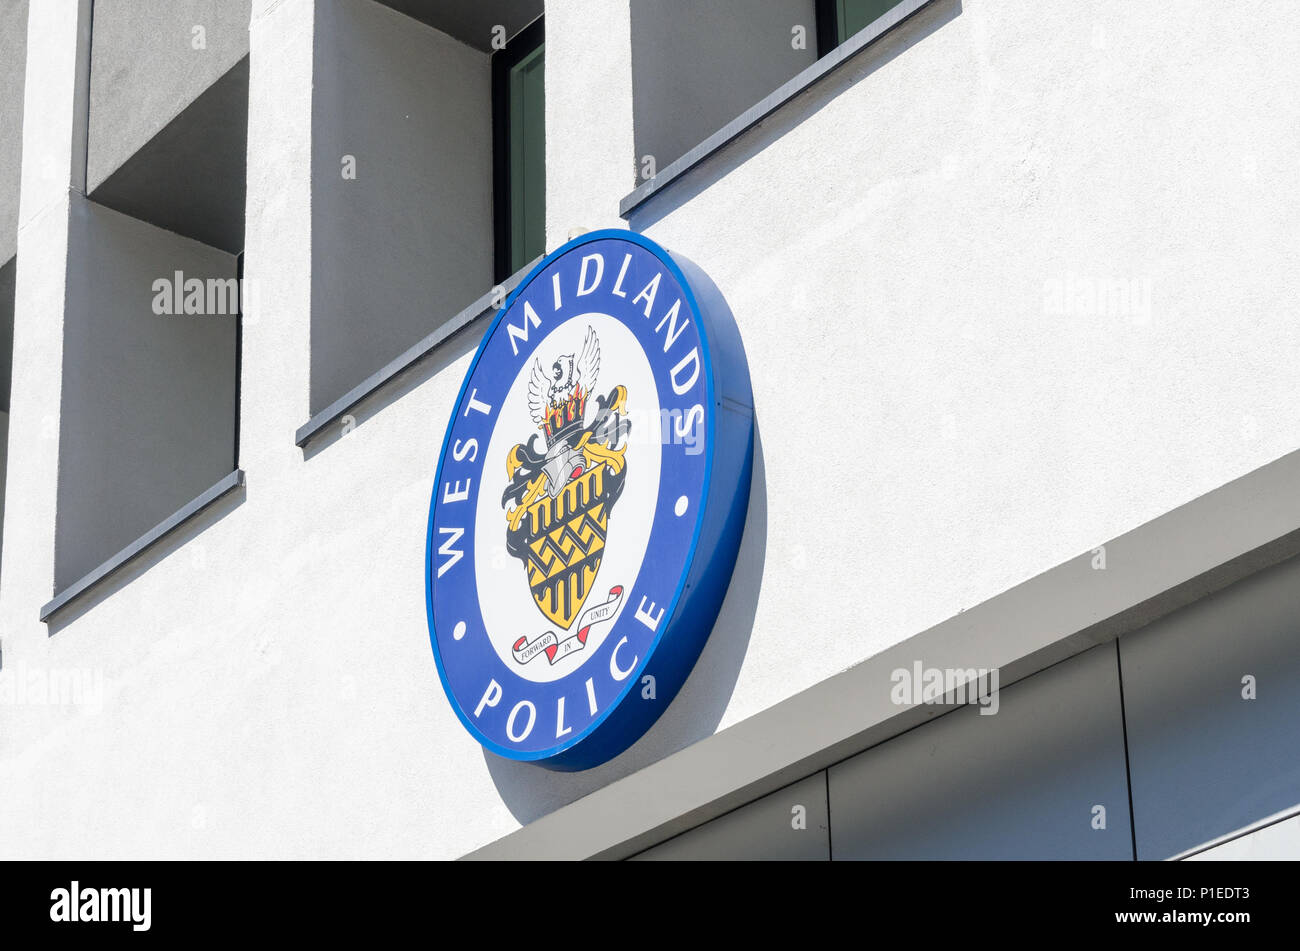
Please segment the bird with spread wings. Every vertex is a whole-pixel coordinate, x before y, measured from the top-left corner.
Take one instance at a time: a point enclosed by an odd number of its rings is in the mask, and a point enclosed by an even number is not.
[[[581,350],[576,356],[572,354],[562,355],[553,362],[549,379],[539,358],[535,359],[528,385],[528,400],[531,417],[537,426],[543,427],[549,407],[561,405],[579,390],[590,393],[595,384],[600,364],[600,349],[599,342],[592,328],[588,326]]]

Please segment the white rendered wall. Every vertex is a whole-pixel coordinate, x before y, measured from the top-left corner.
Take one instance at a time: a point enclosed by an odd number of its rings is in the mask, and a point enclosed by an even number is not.
[[[22,128],[28,0],[0,0],[0,267],[11,258],[15,250],[21,168]]]
[[[14,312],[14,366],[22,380],[11,388],[9,444],[24,449],[8,454],[3,550],[11,555],[0,560],[0,626],[4,665],[0,675],[10,681],[23,661],[48,669],[48,635],[31,609],[42,596],[48,600],[54,585],[54,545],[58,466],[59,407],[62,377],[62,340],[68,230],[69,186],[74,177],[75,115],[84,115],[85,102],[77,88],[78,31],[90,9],[82,0],[53,0],[32,5],[29,13],[28,48],[41,54],[28,56],[24,114],[44,116],[41,122],[24,122],[22,182],[17,242],[21,265],[17,270]],[[76,718],[50,716],[50,706],[9,702],[0,707],[0,788],[6,801],[0,823],[5,832],[0,848],[5,854],[43,854],[40,806],[48,777],[58,766],[58,758],[46,761],[41,753],[61,731],[75,728]],[[67,816],[92,810],[92,804],[65,800],[62,808]],[[12,830],[22,830],[23,843]]]
[[[779,116],[633,216],[632,226],[704,267],[727,297],[745,335],[766,472],[767,544],[753,637],[721,725],[726,726],[1034,575],[1299,447],[1300,379],[1289,356],[1300,348],[1300,327],[1293,318],[1300,282],[1289,251],[1300,211],[1289,182],[1300,153],[1300,39],[1294,6],[1239,9],[1209,2],[1067,4],[941,0],[817,92],[796,125]],[[1086,298],[1084,281],[1117,290],[1099,304]]]
[[[636,186],[629,6],[625,2],[594,3],[589,0],[552,0],[545,5],[546,183],[547,250],[553,250],[578,232],[627,225],[618,215],[619,201]]]
[[[24,134],[26,151],[41,138],[46,164],[23,172],[11,442],[4,550],[0,590],[5,672],[85,669],[103,675],[102,704],[0,706],[0,855],[6,857],[457,856],[673,750],[763,709],[946,617],[1298,447],[1295,300],[1299,288],[1289,254],[1297,213],[1290,173],[1300,159],[1295,9],[1278,3],[1244,15],[1214,3],[1081,5],[942,0],[817,96],[817,109],[793,108],[645,208],[631,223],[706,269],[728,297],[749,351],[761,444],[747,536],[722,619],[693,676],[661,722],[629,752],[589,774],[557,775],[488,758],[465,733],[442,695],[427,639],[422,575],[428,495],[445,424],[478,334],[471,332],[434,361],[434,374],[336,440],[304,454],[292,444],[308,391],[313,271],[311,110],[313,12],[311,0],[257,0],[251,36],[247,275],[260,289],[244,329],[242,448],[249,490],[240,504],[52,634],[35,617],[51,591],[56,418],[67,204],[48,188],[75,97],[58,55],[29,56],[28,114],[48,115],[50,128]],[[1113,308],[1052,300],[1054,283],[1138,280],[1139,299]],[[583,63],[547,56],[548,138],[561,102],[585,110]],[[552,173],[548,207],[585,209],[582,180]],[[67,44],[71,30],[42,15],[31,36]],[[604,0],[565,4],[572,30]],[[592,31],[564,44],[600,43],[603,18],[591,13]],[[590,148],[606,149],[604,119]]]

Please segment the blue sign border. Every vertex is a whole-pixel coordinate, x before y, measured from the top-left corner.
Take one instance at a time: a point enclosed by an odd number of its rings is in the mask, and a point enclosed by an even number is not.
[[[582,235],[550,253],[519,283],[486,330],[453,404],[441,448],[430,504],[426,535],[425,598],[430,640],[443,689],[462,724],[480,744],[498,756],[567,771],[592,768],[620,753],[642,736],[666,709],[690,673],[712,629],[730,580],[742,538],[752,476],[754,433],[750,378],[739,331],[722,295],[702,271],[686,258],[671,254],[646,237],[623,229],[606,229]],[[508,748],[486,736],[462,707],[451,687],[438,643],[433,610],[435,514],[448,450],[456,424],[456,416],[489,342],[519,296],[559,258],[586,244],[610,239],[634,244],[651,253],[677,281],[698,331],[706,390],[706,459],[702,498],[691,503],[699,506],[692,540],[679,581],[648,650],[613,701],[605,705],[586,728],[552,747],[531,752]],[[649,701],[633,695],[648,674],[655,678],[655,698]]]

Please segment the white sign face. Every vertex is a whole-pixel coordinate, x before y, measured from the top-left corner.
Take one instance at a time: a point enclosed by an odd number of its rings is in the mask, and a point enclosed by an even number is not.
[[[573,318],[544,337],[528,355],[501,405],[499,422],[488,445],[484,469],[487,488],[479,494],[476,513],[475,569],[485,629],[499,658],[522,677],[536,683],[552,682],[573,673],[595,654],[627,603],[625,598],[610,598],[610,588],[628,589],[640,571],[647,549],[658,496],[661,457],[660,408],[654,376],[640,344],[623,323],[610,315],[590,313]],[[588,395],[578,424],[585,430],[601,412],[596,399],[619,385],[626,389],[625,419],[631,426],[611,447],[621,451],[625,475],[620,496],[606,511],[593,513],[604,520],[604,545],[582,590],[566,627],[542,614],[531,592],[529,564],[507,550],[507,529],[512,516],[528,517],[513,500],[503,506],[501,493],[509,484],[507,463],[515,446],[533,441],[537,456],[547,451],[530,403],[537,367],[541,367],[549,400],[551,389],[567,399],[576,385]],[[549,465],[543,467],[543,493],[559,495],[586,461],[580,453],[559,458],[553,452]],[[519,641],[535,645],[549,632],[555,636],[521,662]],[[552,661],[543,649],[567,644]],[[578,533],[586,512],[571,511]],[[609,605],[609,613],[590,621],[602,605]],[[537,547],[545,543],[545,532],[533,535]],[[583,367],[584,348],[596,348]],[[520,619],[536,619],[532,627],[521,626]],[[576,639],[583,627],[589,628],[580,645]],[[579,542],[590,545],[588,535]]]

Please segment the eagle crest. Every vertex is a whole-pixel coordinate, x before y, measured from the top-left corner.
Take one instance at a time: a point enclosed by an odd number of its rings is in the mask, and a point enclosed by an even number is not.
[[[598,340],[593,330],[588,326],[580,353],[561,355],[553,362],[548,376],[539,358],[535,359],[528,385],[528,401],[531,417],[539,428],[544,425],[548,408],[563,404],[581,389],[585,393],[592,392],[599,371],[600,361],[600,349]]]

